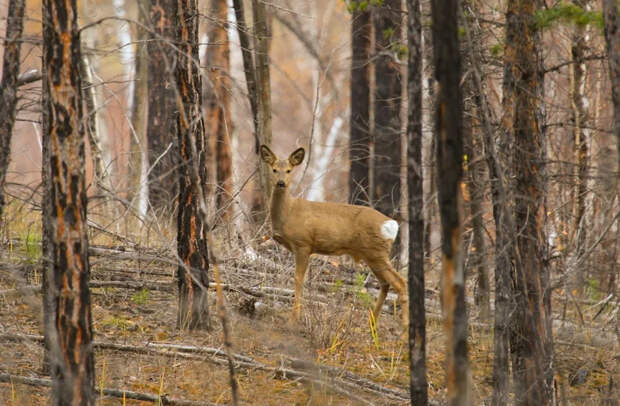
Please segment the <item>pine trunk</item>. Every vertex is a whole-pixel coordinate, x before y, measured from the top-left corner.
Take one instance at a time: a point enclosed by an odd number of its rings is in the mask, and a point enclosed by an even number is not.
[[[350,166],[349,179],[349,201],[353,204],[369,205],[369,171],[370,149],[370,85],[371,63],[370,57],[371,41],[371,13],[368,8],[361,10],[357,9],[353,11],[351,24],[352,46],[351,78],[350,89],[350,130],[349,153]]]
[[[513,294],[516,303],[510,338],[516,406],[551,405],[553,401],[552,381],[553,377],[549,280],[549,271],[545,262],[546,254],[545,222],[547,217],[544,208],[545,154],[544,135],[540,128],[542,122],[540,101],[542,97],[543,81],[539,49],[540,35],[531,22],[539,4],[537,0],[524,0],[520,2],[509,3],[506,15],[506,46],[504,56],[505,70],[513,73],[504,80],[505,95],[511,100],[504,106],[514,110],[507,113],[513,117],[512,127],[505,135],[514,142],[512,156],[515,191],[515,224],[519,225],[519,231],[516,235],[516,250],[519,254],[517,264],[512,273]]]
[[[51,404],[56,405],[95,405],[94,382],[94,363],[92,317],[90,305],[88,244],[86,208],[87,203],[84,168],[85,156],[80,68],[81,58],[76,1],[44,0],[43,5],[43,160],[42,165],[44,173],[43,242],[44,271],[43,276],[45,338],[50,372],[53,382]]]
[[[23,28],[23,20],[25,4],[25,0],[10,0],[8,8],[8,12],[6,32],[4,43],[4,50],[2,76],[0,84],[0,126],[0,216],[2,215],[5,203],[5,193],[4,189],[10,156],[12,134],[16,116],[19,71],[20,67],[21,39]]]
[[[149,165],[149,200],[152,208],[160,215],[165,215],[164,210],[171,209],[171,204],[177,196],[178,178],[176,174],[176,167],[178,151],[175,138],[174,119],[174,113],[177,107],[174,83],[174,67],[177,63],[177,50],[170,45],[174,38],[174,0],[150,0],[149,9],[149,16],[151,32],[148,44],[149,65],[148,72],[148,121],[147,125]]]
[[[205,213],[200,211],[206,207],[206,199],[203,189],[207,177],[205,128],[202,116],[201,79],[199,68],[198,45],[198,16],[196,0],[179,0],[175,5],[177,24],[176,35],[179,51],[179,58],[176,69],[176,84],[178,91],[178,100],[177,135],[180,155],[179,168],[179,200],[177,230],[177,253],[181,262],[177,271],[179,294],[179,301],[177,327],[183,329],[209,329],[209,317],[207,291],[209,285],[208,274],[207,227]]]
[[[461,59],[458,38],[457,1],[432,0],[431,4],[432,10],[433,41],[435,73],[438,84],[435,130],[438,138],[437,153],[439,205],[442,229],[442,267],[443,271],[442,302],[444,317],[444,326],[447,337],[447,392],[448,403],[453,406],[471,405],[467,343],[468,331],[465,298],[465,275],[462,262],[461,245],[461,224],[459,212],[460,184],[462,175],[463,135],[462,115],[463,107],[461,88]]]
[[[205,95],[206,115],[206,136],[214,142],[215,178],[215,207],[217,211],[217,218],[223,221],[228,221],[232,215],[232,164],[231,141],[232,130],[230,93],[231,91],[228,31],[227,17],[228,9],[226,0],[211,0],[210,11],[211,20],[209,22],[208,32],[209,44],[206,51],[207,79]]]
[[[618,14],[618,5],[617,0],[602,0],[605,36],[607,48],[611,87],[613,106],[613,131],[616,137],[618,160],[618,167],[620,170],[620,18]]]
[[[394,58],[401,40],[401,0],[385,0],[382,5],[373,10],[376,55],[375,60],[374,139],[374,181],[373,204],[376,209],[388,216],[399,218],[400,197],[401,133],[400,107],[401,103],[401,78],[400,65]]]
[[[408,142],[407,153],[407,174],[409,211],[408,215],[409,223],[409,261],[408,286],[410,323],[409,327],[410,377],[411,404],[423,406],[428,404],[428,395],[426,371],[426,328],[424,270],[424,204],[423,181],[422,144],[422,58],[421,6],[419,0],[407,0],[408,16],[408,84],[407,88],[409,101],[408,108],[407,138]]]

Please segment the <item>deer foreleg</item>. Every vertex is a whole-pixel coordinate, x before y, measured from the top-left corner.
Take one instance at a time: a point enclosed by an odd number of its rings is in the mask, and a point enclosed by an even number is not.
[[[304,282],[310,254],[308,250],[298,249],[295,253],[296,266],[295,275],[295,293],[293,311],[293,318],[296,320],[300,320],[301,316],[301,301],[303,293],[303,286]]]

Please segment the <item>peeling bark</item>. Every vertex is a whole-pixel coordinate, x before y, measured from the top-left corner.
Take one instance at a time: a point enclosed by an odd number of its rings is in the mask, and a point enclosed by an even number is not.
[[[43,164],[44,171],[43,242],[44,270],[43,275],[45,340],[48,351],[48,360],[53,382],[52,405],[94,405],[94,365],[92,319],[90,307],[88,243],[86,209],[87,203],[84,168],[85,155],[80,67],[81,58],[76,1],[44,0],[43,5]]]
[[[178,266],[177,273],[179,293],[179,302],[177,318],[177,327],[183,329],[209,329],[209,311],[207,298],[209,261],[207,246],[207,231],[206,216],[200,213],[206,209],[206,198],[203,189],[207,176],[205,128],[202,115],[201,78],[199,70],[198,43],[198,16],[196,0],[177,0],[174,5],[177,22],[176,32],[179,54],[175,75],[176,82],[178,115],[177,120],[177,139],[180,154],[179,169],[179,202],[177,224],[177,254],[182,263]]]

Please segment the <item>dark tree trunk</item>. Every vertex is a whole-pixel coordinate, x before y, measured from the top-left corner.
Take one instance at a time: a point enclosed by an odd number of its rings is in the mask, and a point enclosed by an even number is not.
[[[507,102],[504,107],[513,110],[507,112],[513,119],[513,126],[506,135],[515,142],[512,151],[514,181],[515,221],[520,230],[516,235],[516,250],[519,254],[518,266],[514,268],[512,275],[513,292],[516,303],[510,338],[510,348],[513,365],[514,382],[516,405],[551,405],[553,400],[552,382],[553,373],[550,326],[551,320],[550,307],[549,274],[545,260],[546,254],[544,195],[545,158],[544,135],[541,130],[540,100],[542,100],[542,73],[539,49],[540,33],[536,30],[531,20],[539,6],[538,0],[524,0],[520,2],[509,3],[506,15],[506,46],[504,56],[505,70],[513,73],[503,81]]]
[[[53,381],[52,405],[95,405],[92,318],[90,304],[88,247],[86,210],[87,202],[84,171],[85,155],[80,70],[81,58],[76,1],[44,0],[43,5],[43,160],[42,165],[44,169],[43,239],[44,275],[43,279],[45,338],[50,372]]]
[[[610,76],[614,115],[613,116],[613,131],[616,137],[618,160],[618,167],[620,171],[620,18],[618,14],[618,7],[617,0],[602,0],[603,10],[605,38],[606,39]]]
[[[461,225],[458,206],[462,173],[462,117],[463,107],[460,83],[461,77],[461,62],[458,38],[457,1],[432,0],[432,14],[433,38],[435,73],[438,84],[435,130],[438,136],[437,154],[439,203],[442,228],[442,262],[443,274],[442,303],[447,337],[447,377],[448,403],[454,406],[471,404],[467,347],[467,317],[464,292],[465,278],[460,250],[461,240]]]
[[[18,80],[20,65],[21,39],[23,28],[24,4],[25,0],[10,0],[8,8],[6,33],[4,43],[4,50],[2,76],[0,84],[0,124],[0,216],[1,218],[5,203],[5,196],[4,189],[9,162],[12,133],[15,121],[16,113],[18,85]]]
[[[371,22],[371,13],[369,7],[362,10],[356,8],[352,14],[351,28],[352,42],[352,54],[350,92],[350,129],[349,152],[350,167],[349,178],[349,201],[353,204],[369,205],[369,171],[370,149],[370,83],[371,65],[370,56],[372,27]]]
[[[209,325],[209,317],[207,296],[209,264],[207,246],[207,231],[206,216],[201,211],[206,203],[203,187],[207,178],[206,148],[205,130],[202,115],[201,81],[198,58],[198,14],[196,0],[179,0],[175,6],[177,26],[176,35],[179,51],[179,58],[176,68],[176,86],[178,93],[177,135],[180,155],[179,168],[179,200],[177,230],[177,252],[181,262],[177,271],[179,294],[179,301],[177,327],[183,329],[207,329]]]
[[[152,208],[159,214],[164,214],[163,210],[170,209],[177,195],[178,177],[176,173],[176,164],[178,160],[178,149],[176,145],[174,113],[177,108],[174,80],[174,69],[177,52],[170,43],[174,38],[174,14],[175,0],[150,0],[149,13],[151,32],[148,44],[149,65],[148,72],[148,100],[149,104],[147,130],[149,165],[149,200]]]
[[[376,55],[375,60],[374,139],[374,182],[373,203],[375,208],[388,216],[400,218],[399,212],[400,202],[401,132],[400,107],[401,103],[401,78],[400,65],[395,59],[395,54],[401,43],[401,18],[402,13],[400,0],[385,0],[383,4],[373,10]]]
[[[208,29],[209,44],[206,53],[207,77],[205,89],[206,127],[207,139],[214,143],[215,179],[215,202],[219,220],[227,221],[232,215],[232,166],[231,139],[232,131],[230,94],[231,90],[230,71],[228,29],[227,17],[228,9],[226,0],[211,0],[210,11],[211,18]]]
[[[408,286],[410,323],[409,327],[410,381],[411,404],[423,406],[428,404],[426,368],[426,329],[424,271],[424,204],[423,181],[422,146],[422,59],[421,9],[419,0],[407,0],[408,16],[408,98],[409,102],[408,109],[407,138],[408,142],[407,157],[407,164],[409,236],[409,261]]]

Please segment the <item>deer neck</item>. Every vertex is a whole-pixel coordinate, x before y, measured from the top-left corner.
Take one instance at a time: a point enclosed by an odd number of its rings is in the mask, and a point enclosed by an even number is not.
[[[290,211],[291,201],[292,199],[288,192],[288,188],[282,188],[274,187],[271,198],[271,203],[270,212],[274,233],[281,233],[283,226],[286,221]]]

